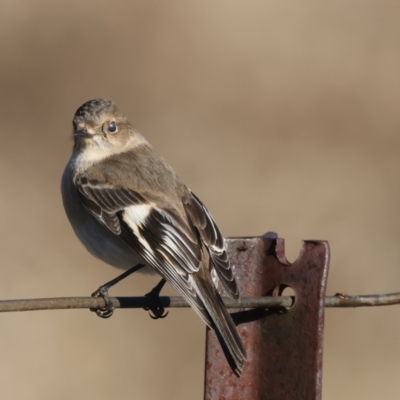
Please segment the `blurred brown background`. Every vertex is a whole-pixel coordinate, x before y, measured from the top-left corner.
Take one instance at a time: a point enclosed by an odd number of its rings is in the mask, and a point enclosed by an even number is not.
[[[1,299],[59,296],[87,295],[118,272],[90,256],[74,236],[63,211],[59,187],[61,174],[71,151],[71,119],[77,107],[93,96],[113,99],[209,208],[226,236],[258,235],[273,229],[286,239],[288,258],[295,260],[303,239],[329,239],[332,253],[328,292],[371,293],[400,291],[400,184],[399,180],[400,154],[400,3],[378,0],[309,2],[303,1],[156,1],[67,1],[0,1],[0,222],[0,249],[2,257],[0,292]],[[101,320],[86,310],[2,314],[0,318],[0,399],[202,399],[205,327],[191,310],[172,310],[166,320],[152,321],[144,310],[117,311],[111,320]],[[327,310],[323,382],[323,399],[391,399],[400,398],[400,307]],[[135,275],[111,291],[117,295],[145,294],[157,280]]]

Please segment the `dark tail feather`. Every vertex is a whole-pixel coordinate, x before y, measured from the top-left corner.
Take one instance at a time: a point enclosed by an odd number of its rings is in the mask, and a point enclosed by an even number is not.
[[[232,369],[237,376],[240,376],[242,371],[244,361],[246,358],[246,352],[235,325],[222,300],[219,294],[213,286],[199,279],[197,280],[198,293],[202,300],[206,309],[209,314],[212,321],[213,327],[216,332],[218,339]]]

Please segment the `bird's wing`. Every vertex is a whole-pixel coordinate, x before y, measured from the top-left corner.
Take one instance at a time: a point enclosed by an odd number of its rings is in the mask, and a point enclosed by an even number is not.
[[[109,184],[92,179],[89,179],[85,176],[78,176],[75,181],[75,183],[81,195],[81,199],[87,210],[111,230],[115,235],[120,235],[122,231],[121,228],[120,220],[116,214],[128,206],[140,205],[144,203],[144,199],[137,193],[133,191],[121,188],[115,187]]]
[[[202,202],[190,191],[189,191],[188,195],[182,200],[190,221],[197,229],[200,235],[202,241],[209,251],[210,257],[210,268],[214,267],[219,278],[230,297],[237,299],[239,298],[239,292],[233,272],[233,269],[229,262],[226,250],[225,241],[217,225],[209,212]]]
[[[184,203],[190,221],[181,216],[175,208],[161,208],[155,203],[135,191],[81,176],[74,179],[86,208],[107,227],[138,253],[145,261],[150,266],[168,281],[184,298],[209,327],[215,328],[228,360],[235,372],[240,375],[246,353],[233,321],[216,289],[213,284],[210,273],[204,262],[205,257],[203,244],[208,247],[211,261],[225,285],[233,282],[235,286],[227,286],[231,293],[237,293],[236,283],[232,277],[224,246],[223,238],[207,210],[193,194],[192,199]]]
[[[199,295],[193,273],[198,271],[204,256],[201,242],[195,230],[191,229],[186,221],[173,209],[159,209],[157,205],[133,190],[120,187],[81,175],[76,177],[74,181],[81,195],[82,202],[89,211],[109,229],[115,234],[120,236],[122,240],[137,252],[145,261],[171,284],[188,302],[208,325],[211,326],[210,317]]]

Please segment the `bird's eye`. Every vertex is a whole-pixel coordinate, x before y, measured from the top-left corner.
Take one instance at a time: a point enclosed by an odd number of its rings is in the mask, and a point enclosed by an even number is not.
[[[112,133],[115,133],[117,131],[117,127],[115,122],[113,120],[108,126],[108,131]]]

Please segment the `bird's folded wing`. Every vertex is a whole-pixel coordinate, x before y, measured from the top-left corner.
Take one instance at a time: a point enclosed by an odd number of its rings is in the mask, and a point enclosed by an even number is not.
[[[211,322],[202,301],[197,292],[196,285],[192,273],[198,271],[204,255],[201,242],[196,230],[191,228],[185,219],[173,208],[161,209],[138,193],[132,190],[103,183],[83,177],[76,177],[75,183],[81,195],[82,202],[89,211],[115,234],[120,236],[123,241],[140,254],[142,258],[174,287],[176,288],[209,326]]]
[[[217,275],[230,296],[235,299],[239,299],[239,291],[234,276],[232,266],[230,265],[225,246],[225,241],[217,225],[205,206],[190,190],[189,194],[183,199],[183,203],[187,212],[189,220],[197,229],[204,244],[209,250],[211,266],[215,268]]]
[[[79,191],[81,195],[81,199],[86,208],[98,219],[106,225],[114,234],[119,235],[121,234],[121,225],[117,213],[126,208],[131,206],[144,204],[144,199],[138,194],[130,190],[126,190],[121,188],[116,188],[109,185],[89,183],[87,180],[83,180],[87,184],[77,184]]]

